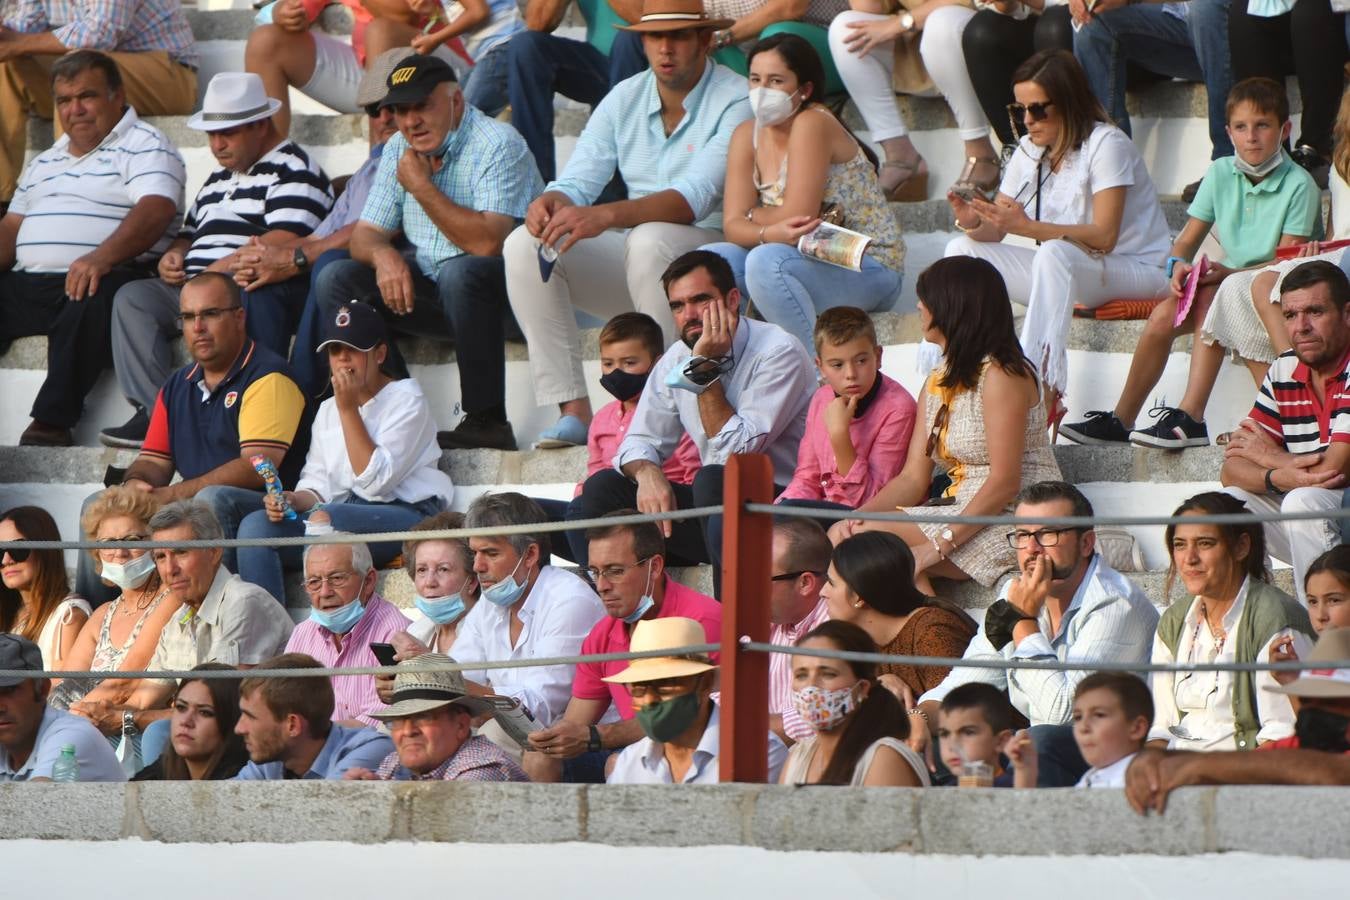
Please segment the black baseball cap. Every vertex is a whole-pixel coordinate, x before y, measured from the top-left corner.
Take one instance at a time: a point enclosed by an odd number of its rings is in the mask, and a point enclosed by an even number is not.
[[[425,100],[435,86],[443,82],[458,82],[453,67],[438,57],[418,54],[413,54],[400,61],[390,73],[386,83],[389,90],[378,103],[378,108],[419,103]]]
[[[41,651],[35,643],[21,636],[9,634],[0,634],[0,670],[28,670],[36,672],[42,671],[44,667]],[[28,679],[17,677],[0,678],[0,687],[8,688],[19,684]]]
[[[387,331],[380,313],[369,304],[354,301],[343,304],[323,325],[321,342],[315,350],[321,353],[330,343],[340,343],[362,352],[370,351],[380,343],[387,342]]]

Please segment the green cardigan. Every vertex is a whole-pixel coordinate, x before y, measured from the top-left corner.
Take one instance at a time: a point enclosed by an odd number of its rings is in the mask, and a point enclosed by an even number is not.
[[[1235,662],[1257,662],[1256,656],[1270,639],[1281,630],[1291,628],[1312,637],[1313,631],[1306,609],[1294,599],[1266,582],[1251,580],[1236,632]],[[1254,749],[1261,724],[1258,717],[1253,672],[1234,672],[1232,696],[1236,748],[1240,750]],[[1164,612],[1159,621],[1157,635],[1175,657],[1187,614],[1196,601],[1189,603],[1175,603]]]

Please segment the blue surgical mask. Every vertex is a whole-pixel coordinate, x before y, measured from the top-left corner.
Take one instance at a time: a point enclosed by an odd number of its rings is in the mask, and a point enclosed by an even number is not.
[[[359,599],[330,612],[323,611],[316,608],[311,609],[309,618],[327,630],[335,634],[345,634],[351,631],[364,614],[364,605]]]
[[[649,558],[648,565],[648,575],[647,584],[643,594],[633,612],[624,617],[623,621],[631,625],[636,624],[656,604],[651,592],[651,582],[652,562]]]
[[[683,367],[677,366],[667,373],[665,380],[666,385],[675,389],[684,390],[697,395],[705,391],[711,385],[698,385],[686,376]]]
[[[508,608],[518,601],[527,586],[516,581],[515,575],[523,562],[523,555],[520,560],[507,578],[492,585],[482,588],[481,597],[501,608]]]
[[[148,552],[139,557],[133,558],[124,564],[104,562],[102,566],[101,577],[124,591],[138,588],[145,584],[155,569],[155,563],[152,555]]]
[[[460,593],[456,593],[435,598],[424,598],[419,595],[414,597],[414,604],[417,609],[438,625],[447,625],[455,621],[464,614],[466,607]]]

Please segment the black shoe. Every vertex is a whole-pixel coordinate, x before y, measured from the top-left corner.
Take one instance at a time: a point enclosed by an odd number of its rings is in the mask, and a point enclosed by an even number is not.
[[[1128,444],[1131,438],[1128,431],[1112,411],[1094,410],[1086,413],[1086,419],[1080,422],[1064,424],[1060,426],[1059,435],[1079,444],[1089,445]]]
[[[1151,409],[1149,415],[1158,420],[1155,424],[1145,429],[1138,429],[1131,432],[1129,438],[1134,445],[1153,448],[1178,450],[1190,447],[1208,446],[1210,442],[1206,425],[1201,422],[1196,422],[1191,416],[1180,409],[1158,406]]]
[[[62,447],[68,447],[73,445],[73,439],[70,429],[41,422],[34,419],[21,435],[19,441],[19,446]]]
[[[147,414],[142,410],[138,409],[132,417],[123,425],[102,430],[99,435],[100,442],[109,447],[136,449],[140,449],[148,431],[149,419]]]
[[[1188,184],[1184,187],[1181,196],[1182,201],[1188,204],[1193,201],[1198,191],[1203,179],[1201,179]]]
[[[1314,148],[1305,144],[1300,144],[1290,154],[1294,161],[1308,172],[1321,190],[1326,190],[1328,185],[1330,162],[1325,158]]]
[[[489,418],[473,413],[467,413],[453,430],[437,432],[438,445],[443,449],[469,449],[480,448],[515,451],[517,446],[512,427],[508,421]]]

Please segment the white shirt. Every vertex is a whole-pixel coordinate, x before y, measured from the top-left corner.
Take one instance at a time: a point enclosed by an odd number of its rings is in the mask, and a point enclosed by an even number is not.
[[[52,147],[35,158],[21,175],[9,212],[23,217],[16,237],[14,270],[44,273],[66,272],[75,260],[96,249],[108,239],[137,203],[149,196],[161,196],[175,202],[176,217],[151,248],[138,259],[144,263],[163,253],[178,230],[184,205],[185,166],[181,155],[162,132],[140,119],[130,106],[98,147],[77,158],[69,152],[69,135],[61,136]]]
[[[706,434],[699,411],[698,394],[666,385],[667,373],[684,366],[693,354],[683,341],[675,343],[656,363],[646,383],[626,435],[614,458],[614,467],[621,471],[625,464],[643,458],[659,466],[673,453],[680,439],[686,432],[696,445],[703,465],[725,465],[733,454],[764,453],[772,459],[775,483],[787,485],[795,472],[799,447],[804,433],[806,411],[817,386],[813,362],[800,342],[778,326],[741,317],[733,339],[734,368],[720,378],[728,401],[734,412],[716,435]]]
[[[1126,186],[1125,203],[1117,241],[1110,255],[1127,257],[1145,265],[1163,267],[1171,246],[1170,232],[1155,188],[1142,157],[1129,136],[1114,125],[1099,122],[1080,149],[1067,154],[1058,172],[1051,172],[1048,163],[1037,168],[1044,149],[1032,144],[1029,137],[1022,137],[1008,165],[999,191],[1024,206],[1028,217],[1050,223],[1081,225],[1092,222],[1093,195],[1111,187]],[[1040,211],[1037,217],[1036,197],[1039,177]]]
[[[1160,616],[1145,594],[1125,576],[1110,567],[1099,554],[1094,555],[1056,633],[1051,635],[1048,609],[1043,609],[1038,619],[1039,632],[995,651],[986,636],[983,623],[963,655],[963,659],[1039,659],[1086,663],[1103,662],[1144,663],[1148,657]],[[964,683],[980,681],[1008,691],[1011,703],[1035,725],[1062,725],[1070,722],[1074,692],[1078,684],[1092,669],[1067,671],[986,669],[954,666],[946,679],[920,697],[918,702],[941,701],[952,689]],[[1008,597],[1006,584],[999,599]]]
[[[352,494],[374,503],[401,501],[412,504],[437,496],[449,504],[453,491],[452,479],[438,468],[441,452],[436,440],[436,423],[417,380],[410,378],[390,382],[358,410],[375,448],[368,465],[359,475],[352,470],[335,398],[323,401],[313,422],[310,448],[295,490],[311,490],[325,502],[343,502]]]
[[[1111,764],[1100,768],[1095,767],[1088,770],[1076,784],[1076,788],[1124,788],[1126,771],[1137,753],[1131,753]]]
[[[674,779],[664,753],[664,744],[656,742],[649,737],[644,737],[618,753],[611,775],[607,779],[608,784],[674,784]],[[703,734],[693,753],[690,766],[680,784],[714,784],[719,783],[720,705],[714,701],[711,713]],[[776,784],[787,755],[787,748],[777,736],[770,731],[768,735],[768,770],[767,783]]]
[[[481,599],[462,621],[453,648],[457,662],[481,662],[573,656],[579,654],[583,640],[595,624],[606,615],[603,604],[586,582],[576,575],[553,566],[543,566],[518,613],[523,626],[515,646],[510,641],[510,610]],[[489,685],[495,693],[518,698],[536,720],[547,728],[560,718],[570,699],[575,666],[570,664],[531,667],[464,671],[465,678]]]
[[[1245,673],[1225,671],[1184,673],[1152,672],[1151,685],[1156,715],[1147,740],[1167,740],[1169,748],[1199,751],[1236,749],[1232,699],[1235,677]],[[1245,579],[1221,624],[1227,636],[1222,647],[1201,618],[1199,598],[1193,598],[1183,623],[1175,658],[1161,638],[1154,637],[1152,662],[1162,664],[1181,662],[1203,663],[1236,661],[1237,630],[1250,588],[1250,579]],[[1259,744],[1293,735],[1295,715],[1287,695],[1270,691],[1279,685],[1269,670],[1253,673],[1253,693],[1260,729],[1256,735]],[[1300,659],[1307,659],[1312,646],[1311,641],[1299,631],[1284,628],[1271,637],[1253,659],[1267,661],[1272,646],[1286,638],[1293,638],[1293,646]]]
[[[0,746],[0,782],[27,781],[36,778],[51,779],[53,767],[65,746],[74,745],[79,769],[77,777],[78,782],[122,782],[127,780],[110,742],[87,719],[47,706],[44,711],[33,749],[26,761],[17,770],[13,768],[7,750]]]

